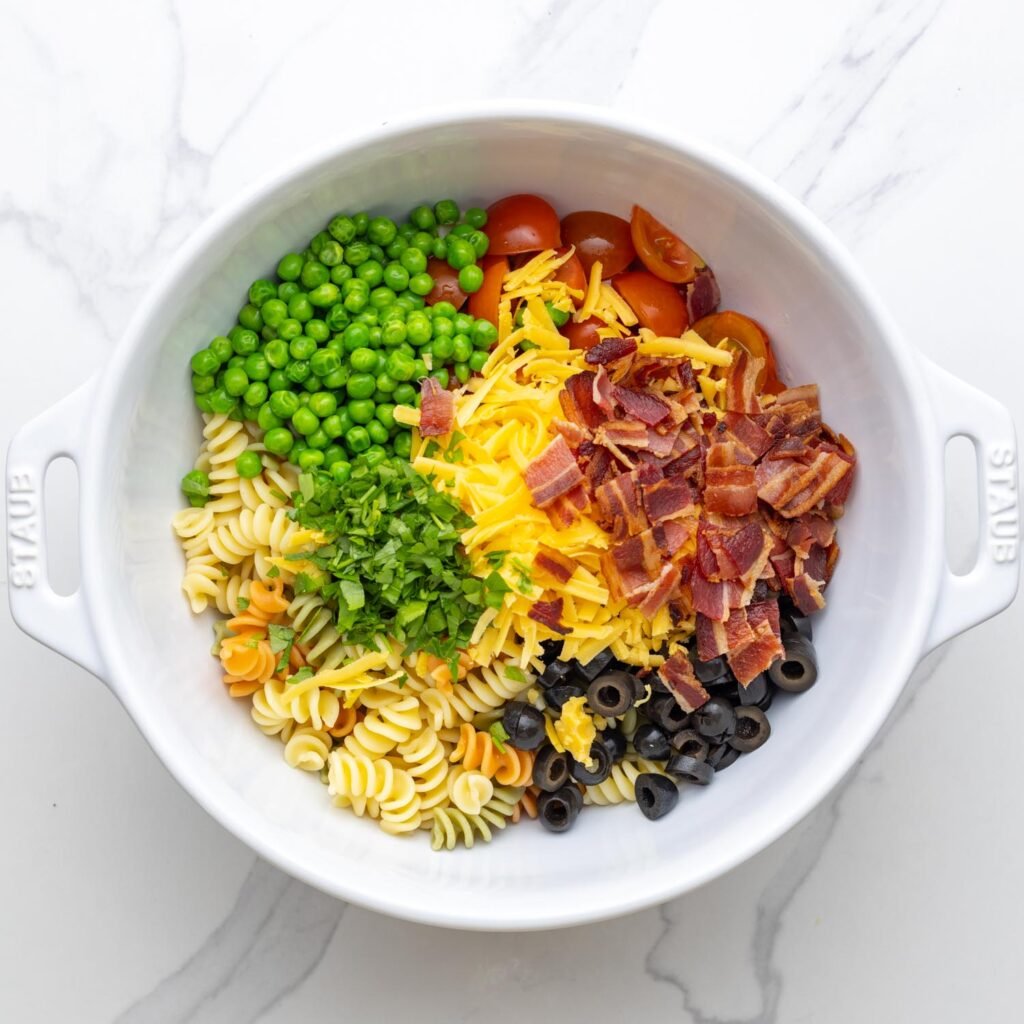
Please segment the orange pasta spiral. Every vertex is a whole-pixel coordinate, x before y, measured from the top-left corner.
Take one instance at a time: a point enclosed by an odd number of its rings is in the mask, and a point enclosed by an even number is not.
[[[332,736],[339,739],[349,735],[353,730],[359,717],[359,712],[355,707],[349,708],[342,706],[334,723],[327,728],[327,732]]]
[[[470,723],[461,725],[459,741],[449,760],[454,763],[461,761],[466,770],[478,770],[489,778],[494,778],[500,785],[525,786],[532,778],[534,756],[532,752],[522,751],[506,743],[504,753],[499,753],[489,733],[476,731]]]
[[[512,823],[517,823],[523,814],[532,819],[536,819],[538,815],[537,799],[540,791],[536,786],[530,786],[522,795],[518,803],[516,804],[511,817]]]
[[[232,697],[250,696],[275,674],[279,656],[272,651],[267,635],[267,627],[270,622],[275,622],[288,607],[288,600],[284,595],[284,586],[280,580],[263,581],[253,580],[250,587],[248,608],[229,620],[227,626],[232,635],[221,641],[220,657],[224,671],[224,680]],[[293,648],[288,667],[294,671],[304,663],[300,653]]]

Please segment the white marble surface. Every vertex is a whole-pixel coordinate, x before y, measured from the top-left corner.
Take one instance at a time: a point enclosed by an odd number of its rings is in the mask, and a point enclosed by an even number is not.
[[[641,112],[705,136],[749,160],[809,204],[857,254],[915,345],[1010,406],[1024,424],[1019,238],[1024,237],[1021,9],[1013,0],[911,0],[655,2],[310,2],[18,3],[0,2],[0,277],[5,331],[0,440],[101,366],[142,292],[185,236],[220,202],[314,141],[445,99],[511,96],[575,99]],[[288,1021],[310,1017],[479,1021],[659,1019],[699,1023],[1020,1020],[1021,823],[1015,786],[1024,775],[1024,747],[1016,740],[1021,603],[932,656],[916,673],[898,710],[850,779],[805,822],[764,854],[695,894],[613,923],[539,935],[469,935],[404,924],[329,900],[262,863],[182,794],[101,683],[20,635],[1,603],[0,632],[9,710],[0,756],[0,785],[6,825],[0,845],[0,1021]],[[974,489],[961,473],[951,495],[961,552]],[[70,492],[55,486],[54,534],[70,533]]]

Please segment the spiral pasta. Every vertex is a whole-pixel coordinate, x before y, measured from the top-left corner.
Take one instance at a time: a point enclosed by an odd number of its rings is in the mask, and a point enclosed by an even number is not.
[[[290,684],[274,679],[269,679],[258,693],[254,695],[252,716],[257,723],[266,733],[275,721],[291,721],[301,725],[310,724],[317,730],[322,730],[336,721],[341,709],[340,701],[334,692],[310,684],[310,679],[296,684]]]
[[[613,766],[609,775],[601,784],[585,786],[584,797],[584,804],[609,805],[635,801],[635,780],[640,774],[648,772],[658,772],[662,770],[654,763],[640,757],[633,760],[625,760]]]
[[[435,688],[424,691],[422,701],[430,716],[431,723],[435,729],[450,728],[472,720],[475,715],[501,707],[506,701],[514,699],[532,685],[534,677],[527,675],[522,682],[516,681],[491,666],[483,666],[468,672],[464,681],[454,684],[451,694]]]
[[[420,794],[422,811],[427,812],[448,799],[447,781],[449,773],[447,750],[435,731],[428,726],[398,747],[397,752],[403,760],[406,769],[414,780],[416,791]]]
[[[417,829],[421,825],[420,798],[411,775],[403,769],[395,768],[387,758],[374,758],[344,749],[334,749],[328,757],[328,784],[329,792],[337,806],[352,808],[356,814],[379,817],[381,827],[386,831],[396,834]]]
[[[489,732],[479,732],[468,722],[461,726],[458,744],[449,757],[452,762],[461,762],[466,769],[477,769],[500,784],[524,787],[532,777],[534,756],[531,752],[519,750],[513,746],[506,744],[503,752],[498,751]]]
[[[307,726],[295,728],[285,743],[284,758],[291,767],[318,773],[324,766],[331,748],[331,737],[326,731]]]
[[[447,783],[448,794],[452,804],[464,813],[472,815],[479,814],[483,807],[494,795],[494,784],[486,775],[479,771],[467,770],[457,766],[449,772]]]
[[[493,836],[492,828],[500,830],[505,828],[522,796],[522,790],[503,788],[495,791],[490,801],[476,814],[469,814],[456,807],[440,807],[434,810],[431,827],[431,844],[433,851],[453,850],[460,842],[471,849],[478,837],[485,842],[490,842]]]
[[[414,695],[402,698],[393,698],[381,707],[373,708],[362,721],[356,723],[351,734],[344,741],[345,748],[354,753],[360,753],[372,757],[382,757],[401,743],[405,743],[421,726],[420,703]]]

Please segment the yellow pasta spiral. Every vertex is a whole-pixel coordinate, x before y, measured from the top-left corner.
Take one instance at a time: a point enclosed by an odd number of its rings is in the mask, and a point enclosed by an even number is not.
[[[626,802],[635,802],[635,781],[639,774],[649,772],[659,773],[661,769],[653,762],[640,758],[633,760],[625,760],[613,766],[607,779],[599,784],[586,786],[584,796],[584,804],[608,805]]]
[[[448,799],[447,780],[449,769],[445,748],[434,730],[428,727],[397,748],[406,769],[413,778],[416,790],[421,795],[421,810],[425,812]]]
[[[414,695],[402,698],[393,698],[384,706],[372,709],[361,722],[357,723],[352,732],[345,740],[346,749],[373,757],[381,757],[409,739],[412,734],[421,729],[420,704]]]
[[[480,771],[469,771],[458,766],[450,771],[447,782],[447,786],[450,800],[463,813],[471,815],[479,814],[494,794],[494,786],[492,781]]]
[[[303,725],[292,732],[285,745],[284,756],[287,763],[292,767],[307,771],[320,771],[325,765],[331,746],[331,739],[327,732]]]

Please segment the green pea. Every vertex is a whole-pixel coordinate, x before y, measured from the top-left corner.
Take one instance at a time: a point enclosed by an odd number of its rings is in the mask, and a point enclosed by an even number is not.
[[[264,352],[255,352],[245,358],[244,368],[251,381],[266,381],[270,374],[271,368]]]
[[[270,392],[273,393],[278,391],[289,390],[291,386],[291,382],[284,370],[277,369],[273,371],[267,381]]]
[[[408,240],[399,234],[394,240],[385,247],[385,254],[389,260],[397,260],[404,249],[408,247]]]
[[[300,277],[300,281],[304,289],[308,292],[329,281],[329,269],[322,263],[318,260],[309,260],[304,265]]]
[[[308,295],[304,292],[300,292],[293,296],[289,301],[288,306],[289,314],[291,318],[300,322],[304,322],[312,318],[314,314],[313,306]]]
[[[243,368],[244,370],[245,357],[238,355],[234,355],[227,361],[227,368]]]
[[[352,352],[350,356],[350,364],[353,370],[360,372],[372,372],[376,366],[376,353],[370,348],[359,348]]]
[[[296,319],[288,318],[279,325],[278,330],[280,339],[288,342],[302,333],[302,324]]]
[[[459,220],[460,211],[457,203],[451,199],[444,199],[436,203],[434,209],[435,216],[438,223],[444,225],[449,225],[454,224]]]
[[[306,442],[311,448],[318,449],[323,449],[329,446],[331,440],[326,434],[320,426],[319,428],[306,437]]]
[[[434,239],[434,235],[428,232],[417,232],[411,240],[411,246],[419,250],[425,255],[432,251]]]
[[[268,342],[276,339],[278,335],[277,329],[265,324],[260,333],[260,335],[264,342]]]
[[[353,220],[357,237],[361,237],[365,235],[367,231],[370,218],[367,212],[362,211],[354,215]]]
[[[409,221],[407,221],[400,225],[398,231],[398,237],[402,238],[407,241],[415,234],[417,230],[416,226]]]
[[[209,393],[209,400],[212,411],[218,414],[229,414],[235,407],[237,403],[236,398],[228,394],[224,388],[220,387]]]
[[[357,267],[368,260],[371,256],[369,244],[362,242],[354,242],[346,247],[344,257],[346,263],[353,268]]]
[[[466,240],[472,245],[477,259],[483,258],[486,254],[489,248],[489,239],[487,235],[479,231],[474,231],[466,236]]]
[[[460,289],[468,294],[472,294],[478,291],[482,286],[484,279],[484,274],[482,269],[474,263],[464,267],[459,271],[458,278],[458,282]]]
[[[209,346],[209,350],[216,359],[218,365],[225,363],[233,355],[233,348],[230,339],[223,336],[218,336],[213,339]]]
[[[483,208],[473,207],[467,209],[463,216],[464,221],[476,230],[482,229],[487,224],[487,213]]]
[[[267,400],[268,391],[266,383],[259,381],[252,381],[243,394],[243,403],[248,406],[257,407],[261,406],[263,402]]]
[[[453,346],[452,358],[458,363],[466,363],[473,351],[471,339],[467,334],[459,333],[452,338]]]
[[[355,315],[352,319],[369,327],[375,326],[378,322],[378,318],[376,310],[369,308],[364,308]]]
[[[343,259],[344,250],[341,244],[332,239],[323,245],[318,256],[320,263],[329,268],[339,265]]]
[[[289,460],[297,465],[297,458],[300,453],[308,449],[308,446],[303,438],[294,438],[291,450],[289,456]]]
[[[325,322],[329,330],[333,332],[340,332],[351,320],[349,313],[342,304],[336,304],[329,309],[325,317]]]
[[[256,419],[258,426],[266,432],[283,425],[283,420],[274,413],[269,402],[263,403],[259,408]]]
[[[348,481],[351,475],[352,467],[348,461],[339,460],[330,467],[332,475],[335,481],[339,483],[344,483]]]
[[[248,293],[249,302],[257,307],[261,307],[267,301],[276,295],[276,288],[273,283],[265,279],[258,279],[251,284]]]
[[[292,417],[292,424],[297,432],[307,437],[320,427],[319,417],[306,406],[300,406],[295,412]]]
[[[411,454],[411,434],[407,432],[400,433],[394,438],[393,445],[394,452],[399,458],[408,459]]]
[[[288,312],[286,303],[278,298],[273,298],[266,301],[261,308],[261,313],[265,324],[277,328],[287,318]]]
[[[388,428],[376,419],[372,419],[366,425],[367,432],[370,438],[373,443],[382,445],[387,443],[390,435]]]
[[[325,457],[324,452],[309,448],[299,453],[297,457],[297,463],[300,469],[305,470],[313,469],[323,464]]]
[[[289,380],[295,383],[303,383],[309,376],[311,371],[308,362],[304,360],[292,360],[286,368],[285,372]]]
[[[379,286],[373,288],[370,294],[369,301],[371,307],[381,312],[388,310],[393,304],[397,296],[391,288],[386,286]]]
[[[352,451],[357,453],[365,451],[370,447],[371,443],[369,435],[364,426],[356,425],[349,429],[345,437],[345,441],[348,448]]]
[[[232,367],[225,372],[223,386],[228,395],[235,397],[241,396],[245,391],[249,384],[249,380],[244,370],[240,367]]]
[[[407,313],[411,311],[415,308],[414,297],[407,292],[402,294],[396,299],[395,306]]]
[[[351,313],[358,313],[364,310],[368,303],[369,299],[369,292],[353,291],[344,300],[344,307]]]
[[[355,276],[359,279],[365,281],[371,289],[381,284],[383,277],[383,266],[375,259],[369,259],[364,263],[357,267]]]
[[[427,308],[426,312],[434,319],[438,318],[451,319],[456,316],[456,309],[454,305],[446,300],[442,300]]]
[[[371,242],[383,246],[388,245],[397,236],[397,226],[390,218],[379,216],[371,219],[368,224],[367,235]]]
[[[318,255],[324,246],[331,238],[326,231],[320,231],[310,240],[309,248],[314,256]]]
[[[337,408],[337,401],[334,395],[329,392],[320,391],[313,394],[309,403],[309,409],[318,417],[322,419],[333,414]]]
[[[449,237],[448,242],[447,262],[454,270],[459,270],[475,262],[476,254],[472,245],[468,240],[457,237]]]
[[[304,261],[300,255],[295,253],[291,253],[284,256],[280,261],[277,267],[277,276],[283,281],[296,281],[300,276]]]
[[[235,468],[241,478],[247,479],[251,479],[259,475],[262,471],[262,463],[259,454],[254,451],[247,449],[238,456],[235,462]]]
[[[321,390],[321,379],[311,372],[302,383],[303,389],[311,394]]]
[[[395,260],[390,262],[384,267],[382,280],[384,284],[397,293],[404,291],[407,288],[409,279],[409,271],[403,266],[401,262]]]
[[[392,396],[394,403],[409,406],[413,405],[417,394],[416,390],[411,384],[405,383],[400,383],[396,388]]]
[[[212,414],[213,412],[209,394],[196,394],[194,397],[194,401],[197,408],[204,414]]]
[[[416,358],[414,361],[414,370],[412,379],[417,383],[428,375],[428,371],[425,362],[422,358]]]
[[[259,346],[259,337],[253,330],[247,329],[239,329],[232,339],[233,351],[238,355],[244,356],[255,352]]]
[[[353,422],[357,424],[364,425],[369,424],[374,419],[375,411],[375,403],[369,398],[363,399],[354,399],[348,402],[346,408]]]
[[[461,384],[465,384],[469,379],[471,375],[471,370],[466,362],[457,362],[454,366],[454,372],[457,379]]]
[[[202,507],[209,498],[210,482],[208,475],[204,472],[199,470],[192,470],[184,475],[181,481],[181,491],[189,498],[190,504],[196,507]]]
[[[197,374],[193,374],[191,379],[192,389],[194,394],[205,394],[213,390],[216,385],[216,380],[213,374],[208,374],[203,375]]]
[[[337,303],[340,299],[340,290],[338,286],[330,282],[326,282],[313,289],[309,294],[308,301],[313,307],[324,308],[329,307]]]
[[[470,356],[467,361],[470,369],[474,372],[482,372],[483,368],[486,363],[489,356],[488,351],[475,350]]]
[[[411,380],[415,369],[413,359],[401,352],[395,351],[388,356],[386,367],[387,374],[395,380],[403,382]]]
[[[429,375],[439,381],[442,387],[447,388],[449,383],[449,371],[443,367],[432,370]]]
[[[328,376],[340,367],[341,359],[338,352],[325,348],[317,351],[310,357],[310,367],[312,373],[322,378]]]
[[[331,282],[340,287],[345,281],[351,279],[354,273],[351,267],[346,264],[342,263],[331,268],[330,277]]]
[[[345,435],[355,423],[346,407],[340,407],[337,413],[331,419],[337,419],[341,428],[340,435]]]
[[[446,317],[434,317],[432,324],[432,336],[435,340],[440,337],[450,338],[454,335],[454,330],[452,321]]]
[[[385,348],[394,348],[406,340],[407,332],[407,327],[405,323],[400,321],[394,321],[386,323],[382,329],[382,343]]]
[[[412,276],[409,283],[409,290],[416,295],[424,296],[430,293],[434,286],[434,280],[428,273],[420,273]]]
[[[345,460],[346,453],[343,447],[337,444],[332,444],[322,451],[324,457],[323,464],[323,469],[330,469],[335,463]]]
[[[321,423],[321,427],[330,439],[335,439],[339,437],[344,433],[344,429],[341,418],[337,413],[325,417]]]
[[[210,348],[200,350],[193,355],[190,361],[191,368],[194,373],[200,375],[207,375],[214,374],[220,366],[221,361]]]
[[[442,237],[434,238],[431,248],[431,255],[435,258],[441,260],[446,260],[448,248],[446,239]]]
[[[318,319],[313,319],[304,324],[304,333],[318,343],[327,341],[330,337],[331,331],[324,320]]]
[[[384,403],[376,405],[375,415],[375,419],[389,431],[394,428],[395,424],[394,413],[395,405],[390,403]]]
[[[380,444],[374,444],[358,457],[366,466],[372,469],[388,460],[388,452]]]
[[[353,323],[346,327],[343,333],[344,346],[347,353],[351,353],[360,348],[369,347],[369,327],[361,323]]]
[[[337,215],[328,223],[328,231],[335,240],[343,245],[348,245],[356,236],[356,227],[354,221],[349,217],[345,215]]]
[[[298,397],[300,406],[308,406],[308,403],[311,396],[309,393],[303,392],[299,392]]]
[[[425,232],[429,231],[436,226],[436,220],[434,211],[428,205],[420,205],[413,209],[410,214],[410,220],[417,230]]]
[[[425,272],[427,264],[427,259],[423,251],[418,248],[411,246],[402,252],[399,258],[400,265],[412,276]]]
[[[454,351],[454,346],[453,339],[449,336],[443,335],[439,337],[435,337],[431,344],[431,352],[434,358],[434,367],[451,359]]]
[[[376,379],[376,391],[384,395],[391,395],[394,391],[397,385],[397,381],[387,373],[385,368],[385,371],[378,372]]]
[[[301,293],[301,287],[296,281],[283,281],[278,287],[278,298],[286,303],[296,294]]]
[[[345,386],[350,374],[349,368],[342,364],[338,369],[322,378],[324,387],[333,390],[337,390]]]
[[[359,400],[368,398],[372,395],[376,388],[376,382],[375,378],[372,374],[356,372],[351,375],[346,384],[346,392],[350,398]]]
[[[467,223],[461,223],[454,226],[451,230],[450,234],[455,237],[464,238],[472,234],[474,228]]]
[[[489,321],[484,319],[478,319],[475,323],[473,329],[473,343],[476,348],[483,349],[487,349],[491,347],[497,339],[498,334],[496,326]]]
[[[384,249],[379,245],[372,243],[369,245],[370,259],[380,263],[382,267],[386,259]]]
[[[463,334],[470,335],[473,329],[474,322],[474,318],[468,314],[460,313],[456,313],[452,319],[454,328],[456,334]]]
[[[317,350],[316,342],[304,335],[300,335],[292,339],[289,345],[289,353],[293,359],[308,360]]]
[[[550,302],[545,302],[545,307],[556,327],[562,327],[567,323],[570,317],[570,313],[564,310],[558,309]]]

